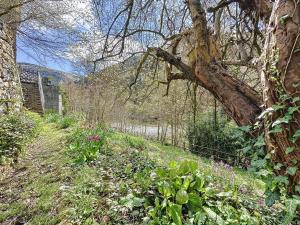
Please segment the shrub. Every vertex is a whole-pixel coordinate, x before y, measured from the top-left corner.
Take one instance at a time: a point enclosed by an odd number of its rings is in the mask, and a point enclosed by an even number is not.
[[[72,138],[70,146],[70,150],[71,150],[77,153],[77,156],[76,163],[80,164],[93,161],[98,158],[97,157],[99,152],[104,149],[104,145],[106,142],[106,132],[99,128],[91,130],[79,129],[74,133],[74,134]]]
[[[225,119],[219,118],[219,119],[216,125],[206,114],[196,121],[196,123],[189,123],[187,133],[187,138],[189,142],[190,150],[194,153],[207,157],[212,157],[218,160],[226,161],[229,164],[234,164],[237,159],[238,155],[238,149],[241,149],[241,144],[235,134],[235,128],[230,122]]]
[[[26,142],[33,136],[37,129],[38,120],[39,116],[33,113],[26,114],[21,114],[7,115],[1,116],[0,121],[0,165],[4,162],[6,158],[13,159],[14,162],[17,162],[18,157]]]

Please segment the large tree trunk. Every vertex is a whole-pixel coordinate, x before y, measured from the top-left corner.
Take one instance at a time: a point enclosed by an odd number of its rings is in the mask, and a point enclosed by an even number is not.
[[[263,95],[265,107],[268,108],[280,101],[280,95],[286,94],[290,98],[300,97],[300,35],[300,5],[292,0],[281,1],[277,0],[274,4],[267,35],[264,56],[265,62],[261,77],[263,88],[264,88]],[[295,185],[300,185],[300,138],[295,143],[290,140],[295,133],[300,127],[300,114],[299,109],[293,113],[292,118],[287,124],[281,124],[282,132],[274,133],[269,133],[270,126],[277,118],[284,116],[284,112],[270,112],[265,120],[265,133],[267,146],[270,153],[272,153],[272,158],[274,163],[281,163],[283,166],[279,172],[280,174],[285,175],[288,167],[298,168],[294,175],[289,174],[289,193],[295,193]],[[300,101],[293,102],[289,100],[282,102],[287,108],[292,107],[300,107]],[[286,153],[287,148],[295,148],[291,153]],[[278,71],[271,69],[275,65]]]
[[[222,104],[228,115],[239,125],[244,125],[253,124],[261,111],[260,106],[260,96],[255,90],[243,82],[239,81],[229,74],[229,72],[216,62],[218,57],[217,48],[213,38],[210,35],[207,27],[206,16],[200,2],[193,0],[189,0],[189,6],[192,17],[194,34],[196,38],[196,59],[194,69],[195,76],[200,85],[210,91]]]
[[[279,102],[279,96],[285,94],[291,98],[300,97],[299,87],[300,81],[300,4],[292,0],[277,0],[273,5],[273,10],[271,14],[270,9],[270,2],[263,0],[251,1],[251,4],[245,4],[246,0],[240,2],[242,8],[248,6],[248,10],[256,9],[264,20],[270,19],[268,35],[267,35],[264,58],[264,69],[262,73],[261,79],[263,87],[263,97],[264,107],[268,108]],[[209,90],[223,105],[228,114],[240,125],[253,124],[260,111],[260,102],[255,92],[248,86],[239,82],[229,75],[227,71],[215,63],[216,59],[211,49],[213,49],[212,42],[207,27],[205,14],[199,1],[189,0],[189,5],[192,17],[197,43],[196,47],[197,53],[195,65],[195,76],[202,86]],[[273,112],[267,115],[265,121],[265,138],[268,150],[272,155],[273,164],[280,163],[283,165],[281,169],[278,173],[282,175],[288,175],[289,179],[288,192],[291,194],[295,193],[295,186],[300,184],[300,157],[299,138],[294,144],[291,138],[300,127],[300,114],[299,109],[293,113],[292,118],[288,123],[282,125],[283,131],[276,133],[268,133],[273,122],[287,112],[287,108],[284,112]],[[283,103],[288,107],[300,106],[300,101],[294,102],[288,100]],[[297,168],[295,175],[287,172],[290,167]],[[286,153],[287,148],[294,148],[294,152]],[[278,70],[274,73],[274,66]]]
[[[261,102],[258,93],[254,91],[251,87],[244,83],[236,79],[227,72],[222,66],[215,64],[211,64],[205,68],[200,64],[196,63],[195,74],[197,81],[202,84],[200,85],[210,91],[215,97],[223,106],[227,114],[240,126],[252,124],[256,121],[257,117],[261,112],[260,104]]]

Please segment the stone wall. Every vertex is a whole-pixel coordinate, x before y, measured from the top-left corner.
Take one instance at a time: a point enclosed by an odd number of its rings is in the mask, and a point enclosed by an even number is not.
[[[15,22],[7,21],[8,20],[5,16],[0,18],[0,115],[5,113],[6,114],[12,112],[19,111],[22,105],[22,91],[20,83],[19,75],[18,70],[16,64],[16,29]]]
[[[24,106],[28,109],[35,112],[42,114],[43,112],[43,107],[40,93],[39,88],[39,84],[37,83],[28,83],[22,82],[22,86],[24,99]]]
[[[22,69],[20,66],[19,71],[20,77],[23,95],[24,101],[24,107],[32,111],[43,114],[44,110],[44,98],[42,86],[42,80],[38,72],[37,71]]]

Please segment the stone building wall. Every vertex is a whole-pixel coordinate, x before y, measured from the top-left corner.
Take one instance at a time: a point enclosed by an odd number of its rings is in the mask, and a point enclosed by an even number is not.
[[[16,63],[16,28],[15,23],[8,19],[4,16],[5,17],[0,17],[0,114],[6,114],[12,112],[19,111],[22,105],[22,91],[20,83],[19,75]]]
[[[25,107],[30,110],[41,114],[43,113],[43,107],[38,83],[28,83],[22,82],[22,86],[24,99],[24,107]]]

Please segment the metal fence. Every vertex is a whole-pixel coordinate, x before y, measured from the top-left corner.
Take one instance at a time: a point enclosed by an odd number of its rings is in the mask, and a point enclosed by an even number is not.
[[[194,154],[196,154],[202,157],[208,158],[212,159],[216,161],[222,161],[233,166],[238,166],[243,168],[247,168],[250,165],[251,159],[243,154],[242,154],[241,150],[235,150],[234,153],[220,150],[220,148],[213,148],[205,146],[195,145],[191,145],[189,149],[188,150]]]

